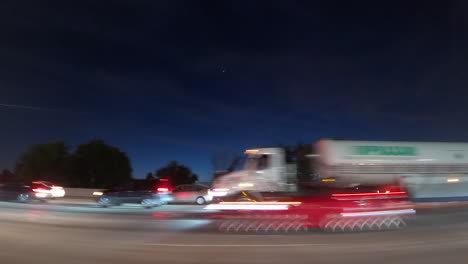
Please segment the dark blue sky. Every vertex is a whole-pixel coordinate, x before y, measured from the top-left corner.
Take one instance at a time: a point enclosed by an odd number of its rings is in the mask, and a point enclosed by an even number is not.
[[[270,1],[1,1],[0,9],[0,167],[12,168],[15,160],[30,144],[64,140],[73,145],[98,137],[128,153],[132,161],[135,177],[141,177],[175,159],[189,166],[204,180],[209,179],[211,171],[210,156],[222,150],[240,154],[244,148],[302,141],[312,142],[320,138],[338,136],[354,139],[468,141],[466,115],[468,108],[467,74],[468,6],[464,1],[424,1],[418,2],[390,1],[386,4],[376,1],[355,2]]]

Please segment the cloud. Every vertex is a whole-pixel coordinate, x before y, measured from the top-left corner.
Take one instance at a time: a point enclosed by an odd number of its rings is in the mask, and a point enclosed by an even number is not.
[[[56,111],[56,109],[45,108],[43,107],[30,106],[24,105],[6,104],[0,104],[0,107],[4,107],[16,109],[36,110],[41,111]]]

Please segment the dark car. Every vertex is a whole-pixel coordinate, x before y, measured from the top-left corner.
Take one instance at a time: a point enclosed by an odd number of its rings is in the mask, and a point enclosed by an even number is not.
[[[143,188],[115,188],[92,193],[94,194],[97,204],[102,207],[107,207],[115,205],[125,204],[130,203],[137,204],[141,204],[145,208],[151,208],[155,206],[159,206],[167,203],[166,195],[158,191],[158,189],[155,190]]]
[[[33,183],[29,185],[18,183],[6,183],[4,184],[0,184],[0,199],[6,201],[11,201],[26,202],[34,200],[44,201],[47,199],[52,198],[52,193],[50,189]]]

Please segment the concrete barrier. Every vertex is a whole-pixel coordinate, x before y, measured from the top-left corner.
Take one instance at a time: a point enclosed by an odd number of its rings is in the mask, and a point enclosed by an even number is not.
[[[102,189],[98,189],[80,188],[65,188],[65,197],[70,198],[89,198],[89,199],[93,198],[93,192],[98,192],[104,190]]]

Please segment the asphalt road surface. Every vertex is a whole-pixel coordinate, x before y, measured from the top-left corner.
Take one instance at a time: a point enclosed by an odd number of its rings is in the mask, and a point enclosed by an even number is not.
[[[131,206],[125,206],[104,209],[91,206],[71,206],[52,204],[28,204],[0,203],[0,263],[101,263],[201,263],[205,264],[214,263],[374,263],[468,263],[468,209],[464,207],[421,210],[415,222],[405,230],[377,232],[338,234],[329,234],[316,231],[296,234],[231,234],[219,233],[209,228],[211,222],[198,216],[203,207],[188,205],[173,205],[147,210]]]

